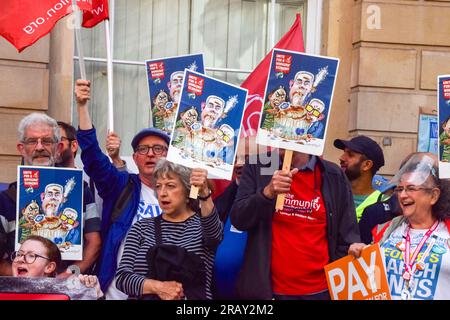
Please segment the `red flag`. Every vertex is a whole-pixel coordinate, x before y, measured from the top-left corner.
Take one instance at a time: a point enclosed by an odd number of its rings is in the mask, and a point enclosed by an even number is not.
[[[248,89],[248,95],[246,107],[244,114],[243,127],[241,131],[241,136],[255,136],[259,125],[260,114],[264,100],[264,93],[270,66],[271,59],[273,48],[242,84],[241,87]],[[302,30],[300,14],[297,14],[295,22],[290,29],[275,46],[274,48],[282,49],[300,52],[304,52],[304,47]]]
[[[0,35],[17,48],[20,52],[50,32],[58,20],[72,12],[71,4],[72,0],[0,0]]]
[[[92,10],[92,0],[77,0],[76,2],[79,9],[84,11],[87,10],[89,11]]]
[[[109,18],[108,0],[91,0],[92,4],[91,5],[91,9],[89,10],[85,10],[83,14],[83,19],[82,26],[86,28],[90,28],[93,27],[102,21]],[[82,9],[81,6],[80,9]]]

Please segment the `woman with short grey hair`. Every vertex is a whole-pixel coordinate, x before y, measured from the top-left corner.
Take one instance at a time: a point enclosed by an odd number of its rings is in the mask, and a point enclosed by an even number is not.
[[[117,279],[116,285],[118,289],[129,295],[130,298],[147,299],[175,300],[184,298],[189,299],[212,299],[211,286],[214,258],[216,249],[222,238],[223,227],[213,203],[207,181],[207,171],[203,169],[191,169],[170,162],[163,158],[156,164],[153,174],[156,180],[155,189],[162,214],[154,218],[143,219],[134,224],[127,237],[123,255],[116,275]],[[190,186],[195,186],[199,188],[198,200],[189,199]]]

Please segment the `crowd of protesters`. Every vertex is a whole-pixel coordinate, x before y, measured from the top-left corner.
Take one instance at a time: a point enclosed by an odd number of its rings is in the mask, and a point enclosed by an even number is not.
[[[286,151],[274,149],[263,157],[272,159],[271,163],[263,162],[259,156],[245,151],[240,155],[246,164],[236,165],[234,179],[220,195],[204,169],[190,169],[166,160],[170,139],[166,132],[153,128],[144,128],[132,138],[133,158],[139,173],[130,173],[119,156],[120,138],[114,133],[108,134],[107,155],[103,153],[89,114],[90,81],[77,79],[75,87],[79,130],[42,114],[32,113],[19,123],[17,148],[25,165],[75,167],[74,159],[79,147],[85,172],[91,183],[85,183],[84,194],[83,260],[64,264],[51,243],[34,236],[23,242],[19,250],[14,251],[17,183],[0,193],[0,276],[53,277],[63,278],[71,275],[68,264],[76,264],[83,275],[79,279],[87,286],[96,287],[98,298],[115,299],[235,299],[330,300],[324,266],[349,254],[359,257],[365,245],[379,241],[383,250],[400,249],[404,254],[404,270],[387,270],[406,281],[397,298],[410,299],[421,277],[424,265],[432,259],[439,259],[437,289],[419,297],[423,299],[450,299],[448,288],[450,283],[449,187],[447,181],[438,178],[437,158],[430,154],[417,153],[407,156],[398,173],[389,183],[379,190],[373,188],[372,180],[377,172],[385,163],[383,151],[375,141],[366,136],[356,136],[349,140],[335,139],[334,146],[344,152],[339,158],[340,166],[316,156],[294,152],[291,168],[287,171],[280,168]],[[285,194],[284,208],[276,210],[274,204],[279,194]],[[199,189],[198,200],[189,199],[189,192],[193,186]]]

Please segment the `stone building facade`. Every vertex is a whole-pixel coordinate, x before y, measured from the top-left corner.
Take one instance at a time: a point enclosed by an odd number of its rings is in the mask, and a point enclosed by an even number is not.
[[[386,164],[379,173],[391,175],[396,171],[403,157],[417,149],[418,116],[420,108],[434,108],[436,104],[436,75],[450,74],[450,0],[433,1],[429,0],[324,0],[323,4],[322,45],[321,54],[340,58],[340,66],[324,157],[337,163],[340,152],[331,145],[335,138],[346,138],[359,134],[365,134],[375,139],[385,151]],[[20,163],[20,158],[16,150],[17,136],[17,124],[24,115],[34,111],[47,112],[51,117],[71,122],[72,108],[73,64],[73,36],[66,19],[59,22],[51,34],[20,54],[7,42],[0,38],[0,166],[0,182],[10,182],[16,179],[16,165]]]

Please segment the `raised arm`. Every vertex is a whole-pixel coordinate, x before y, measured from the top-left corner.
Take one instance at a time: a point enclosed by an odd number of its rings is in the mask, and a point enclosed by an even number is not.
[[[79,126],[81,130],[88,130],[93,128],[92,122],[89,113],[88,106],[88,102],[90,99],[90,81],[88,80],[77,79],[75,85],[75,95],[77,106],[77,110],[79,118]]]

